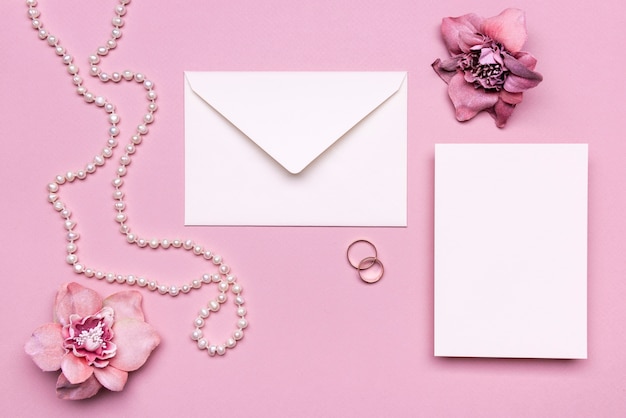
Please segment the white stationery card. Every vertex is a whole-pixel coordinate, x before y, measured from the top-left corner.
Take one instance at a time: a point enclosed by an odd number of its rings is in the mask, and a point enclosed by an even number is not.
[[[434,356],[542,358],[587,358],[587,218],[588,148],[586,144],[437,144],[435,148],[434,349]]]
[[[407,72],[185,72],[185,221],[186,225],[286,225],[309,226],[406,226],[407,194]]]

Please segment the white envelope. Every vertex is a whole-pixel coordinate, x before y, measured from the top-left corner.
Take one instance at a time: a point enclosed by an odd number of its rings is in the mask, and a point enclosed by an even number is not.
[[[185,225],[285,225],[318,226],[406,226],[407,72],[185,72]]]
[[[586,144],[435,144],[435,247],[434,352],[436,356],[551,358],[587,358],[587,202],[588,148]]]

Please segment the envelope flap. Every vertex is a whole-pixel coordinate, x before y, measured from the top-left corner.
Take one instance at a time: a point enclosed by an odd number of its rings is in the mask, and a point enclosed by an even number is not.
[[[294,174],[299,173],[347,132],[399,90],[406,76],[406,72],[184,72],[193,92],[223,116],[287,170]]]

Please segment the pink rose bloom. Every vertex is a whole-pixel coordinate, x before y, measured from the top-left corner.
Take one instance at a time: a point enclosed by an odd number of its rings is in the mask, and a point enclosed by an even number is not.
[[[515,106],[521,102],[524,91],[537,85],[542,81],[542,76],[534,70],[537,61],[532,55],[521,50],[527,38],[525,16],[523,11],[516,9],[507,9],[497,16],[485,19],[475,14],[469,14],[455,18],[451,17],[442,19],[441,32],[451,57],[443,60],[437,59],[432,65],[437,74],[448,84],[448,94],[455,107],[457,120],[466,121],[472,118],[481,111],[485,110],[493,116],[498,127],[504,127]]]
[[[55,371],[61,369],[61,373],[57,381],[57,396],[62,399],[78,400],[94,396],[103,386],[112,391],[121,391],[125,386],[128,376],[128,372],[136,370],[144,364],[151,353],[160,344],[160,337],[152,327],[144,321],[142,306],[142,295],[136,291],[125,291],[116,293],[103,300],[99,294],[76,283],[70,283],[62,286],[56,297],[54,311],[54,322],[43,325],[35,330],[25,346],[25,350],[43,371]]]

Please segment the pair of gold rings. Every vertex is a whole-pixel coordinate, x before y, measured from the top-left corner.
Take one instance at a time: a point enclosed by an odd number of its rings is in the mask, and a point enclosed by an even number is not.
[[[384,273],[384,268],[383,264],[378,257],[377,248],[370,241],[363,239],[358,239],[349,245],[346,253],[347,259],[350,265],[357,270],[359,278],[366,283],[371,284],[378,282],[382,277]],[[357,247],[362,247],[359,253],[363,251],[364,248],[368,248],[373,251],[373,255],[364,256],[359,262],[354,262],[361,256],[356,256]],[[368,272],[371,268],[374,272]]]

